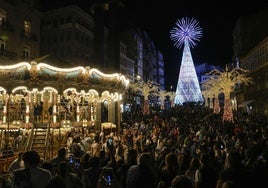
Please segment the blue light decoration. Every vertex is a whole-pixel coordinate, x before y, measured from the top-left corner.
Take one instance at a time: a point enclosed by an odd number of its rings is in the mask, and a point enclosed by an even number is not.
[[[176,26],[170,31],[170,36],[171,40],[175,42],[174,44],[177,48],[181,48],[184,45],[183,53],[182,58],[179,75],[176,91],[176,94],[174,102],[177,105],[182,105],[186,102],[203,102],[203,98],[200,87],[196,72],[191,53],[190,48],[196,46],[196,42],[202,37],[202,29],[198,25],[198,21],[194,19],[190,19],[186,17],[181,19],[176,22]]]

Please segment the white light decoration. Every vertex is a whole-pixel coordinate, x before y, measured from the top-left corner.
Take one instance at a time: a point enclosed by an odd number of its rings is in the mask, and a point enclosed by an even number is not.
[[[55,88],[51,87],[44,87],[42,91],[39,91],[38,88],[32,88],[33,85],[37,84],[42,84],[46,77],[42,75],[52,75],[46,84],[52,83],[54,86],[53,76],[58,74],[58,72],[60,76],[66,76],[66,78],[72,80],[73,77],[78,79],[80,81],[82,77],[83,84],[90,87],[90,78],[98,78],[101,80],[105,79],[105,82],[110,82],[118,87],[123,86],[127,87],[130,81],[122,75],[117,73],[111,74],[105,74],[100,71],[96,69],[92,69],[88,66],[84,68],[84,67],[79,66],[71,68],[60,68],[49,65],[45,63],[38,63],[35,61],[31,62],[23,62],[13,65],[4,66],[0,66],[0,72],[8,72],[10,71],[23,72],[28,75],[34,79],[29,79],[29,82],[38,82],[30,86],[31,88],[31,92],[27,87],[23,86],[19,86],[13,89],[11,94],[6,94],[6,90],[2,87],[0,87],[0,96],[3,101],[5,101],[5,105],[3,107],[3,117],[2,123],[6,123],[8,119],[7,115],[8,111],[7,106],[8,102],[20,102],[21,99],[24,98],[26,103],[25,114],[25,123],[29,125],[31,119],[30,116],[30,112],[35,104],[41,101],[45,103],[45,109],[49,105],[53,105],[52,118],[52,122],[55,123],[57,122],[57,116],[58,106],[61,101],[61,96]],[[95,89],[77,91],[76,88],[68,88],[63,92],[63,96],[71,100],[70,102],[79,104],[81,100],[88,102],[87,104],[90,105],[90,111],[91,115],[90,119],[86,120],[83,125],[87,125],[90,120],[95,122],[97,111],[97,103],[106,100],[110,103],[117,101],[122,100],[122,96],[120,93],[114,92],[105,91],[100,94]],[[76,120],[78,122],[84,118],[80,113],[80,109],[78,104],[76,109],[77,115]],[[39,78],[41,82],[39,83]],[[28,83],[24,82],[19,83]],[[19,77],[15,79],[19,79]]]
[[[125,86],[128,86],[129,82],[129,80],[125,78],[126,77],[118,73],[110,74],[105,74],[98,70],[98,69],[93,68],[89,70],[90,75],[94,73],[95,73],[103,77],[114,79],[116,79],[124,82]]]
[[[56,123],[57,119],[56,120],[57,107],[56,105],[53,105],[53,123]]]
[[[123,113],[124,111],[124,106],[121,102],[120,107],[120,113]]]
[[[196,42],[194,41],[199,41],[199,39],[202,35],[202,29],[198,26],[198,22],[194,19],[183,18],[176,22],[176,26],[171,31],[171,39],[175,42],[175,46],[180,48],[184,45],[183,53],[177,86],[175,99],[174,103],[181,105],[186,102],[203,102],[203,99],[198,79],[196,73],[191,53],[190,46],[195,46]]]
[[[52,92],[49,92],[49,101],[50,105],[52,102],[53,96]]]
[[[45,68],[58,72],[69,72],[82,71],[82,73],[85,73],[86,69],[85,68],[80,66],[72,68],[59,68],[49,65],[45,63],[41,63],[37,64],[37,70],[42,70],[40,69]]]
[[[190,50],[189,46],[187,42],[185,42],[180,70],[178,82],[176,91],[175,104],[179,104],[181,105],[185,102],[201,102],[204,100],[203,99],[198,79],[196,73]]]
[[[92,104],[90,107],[90,112],[91,116],[90,120],[91,118],[91,121],[94,121],[94,106]]]
[[[38,90],[39,89],[35,88],[32,90],[33,96],[33,103],[36,104],[37,102],[37,94]]]
[[[17,91],[22,90],[23,92],[27,92],[27,90],[28,92],[27,87],[23,86],[21,86],[14,88],[12,91],[12,93],[16,93]]]
[[[3,115],[4,113],[3,118],[3,123],[6,123],[6,115],[7,111],[6,104],[3,108]]]
[[[0,66],[0,70],[5,70],[14,69],[18,69],[20,67],[26,67],[29,71],[31,69],[31,65],[27,62],[23,62],[13,65],[8,65]]]
[[[43,99],[44,95],[42,91],[41,94],[41,96],[40,101],[43,102],[43,101],[44,97]]]
[[[28,92],[28,106],[31,102],[31,94],[32,93]]]
[[[82,120],[82,125],[83,127],[87,127],[87,120],[85,119]]]
[[[236,89],[238,84],[244,84],[247,86],[254,83],[251,77],[247,77],[245,73],[249,71],[239,68],[235,68],[230,71],[229,71],[227,66],[226,65],[226,70],[222,72],[216,69],[211,71],[208,75],[213,75],[209,77],[209,79],[203,84],[208,87],[208,89],[212,88],[213,91],[215,87],[224,95],[224,101],[223,118],[223,122],[228,121],[234,121],[233,118],[233,107],[231,101],[231,93]],[[214,98],[218,100],[218,96]]]
[[[30,110],[29,109],[29,105],[26,105],[26,123],[29,123],[29,116]]]
[[[77,90],[75,89],[77,88],[68,88],[62,92],[64,93],[62,94],[67,95],[68,92],[75,93],[73,94],[78,94]]]

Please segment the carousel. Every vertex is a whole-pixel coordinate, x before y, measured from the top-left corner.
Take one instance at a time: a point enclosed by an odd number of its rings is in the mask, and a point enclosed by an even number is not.
[[[16,150],[43,149],[42,154],[45,159],[55,154],[49,152],[58,150],[58,148],[66,145],[68,137],[72,134],[78,134],[83,137],[105,129],[107,124],[112,125],[115,132],[120,129],[121,114],[122,104],[121,106],[122,94],[128,86],[129,81],[122,75],[117,73],[113,74],[105,74],[96,69],[88,67],[59,68],[44,63],[30,62],[23,62],[12,65],[0,66],[0,149],[13,148]]]

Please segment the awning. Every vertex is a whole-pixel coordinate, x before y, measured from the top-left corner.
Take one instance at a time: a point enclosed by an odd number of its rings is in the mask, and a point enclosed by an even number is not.
[[[255,101],[256,100],[249,100],[245,101],[242,103],[237,106],[239,107],[245,107]]]

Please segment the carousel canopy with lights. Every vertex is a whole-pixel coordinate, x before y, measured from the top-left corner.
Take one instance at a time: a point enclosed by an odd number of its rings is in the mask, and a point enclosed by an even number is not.
[[[85,67],[85,68],[80,66],[72,68],[59,68],[43,63],[29,62],[24,62],[13,65],[0,66],[0,74],[1,78],[0,83],[0,87],[6,89],[8,93],[11,93],[14,88],[21,86],[23,86],[30,90],[36,89],[41,90],[45,87],[52,87],[58,90],[59,93],[61,93],[68,88],[76,88],[76,90],[83,90],[94,89],[101,93],[108,90],[111,93],[122,91],[128,86],[129,81],[122,75],[117,73],[113,74],[105,74],[98,70],[93,68]]]
[[[129,80],[122,75],[117,73],[111,74],[105,74],[96,69],[87,67],[60,68],[49,65],[45,63],[27,62],[22,62],[17,64],[11,65],[0,66],[0,124],[6,127],[6,123],[21,121],[27,124],[31,122],[44,121],[55,123],[64,120],[70,120],[74,122],[80,123],[85,121],[89,122],[96,121],[101,121],[97,116],[97,103],[103,103],[111,104],[122,99],[122,94],[128,86]],[[116,113],[112,112],[117,108],[111,105],[108,117],[108,122],[116,123]],[[39,114],[35,112],[41,104],[43,112]],[[64,117],[60,116],[64,113]]]

